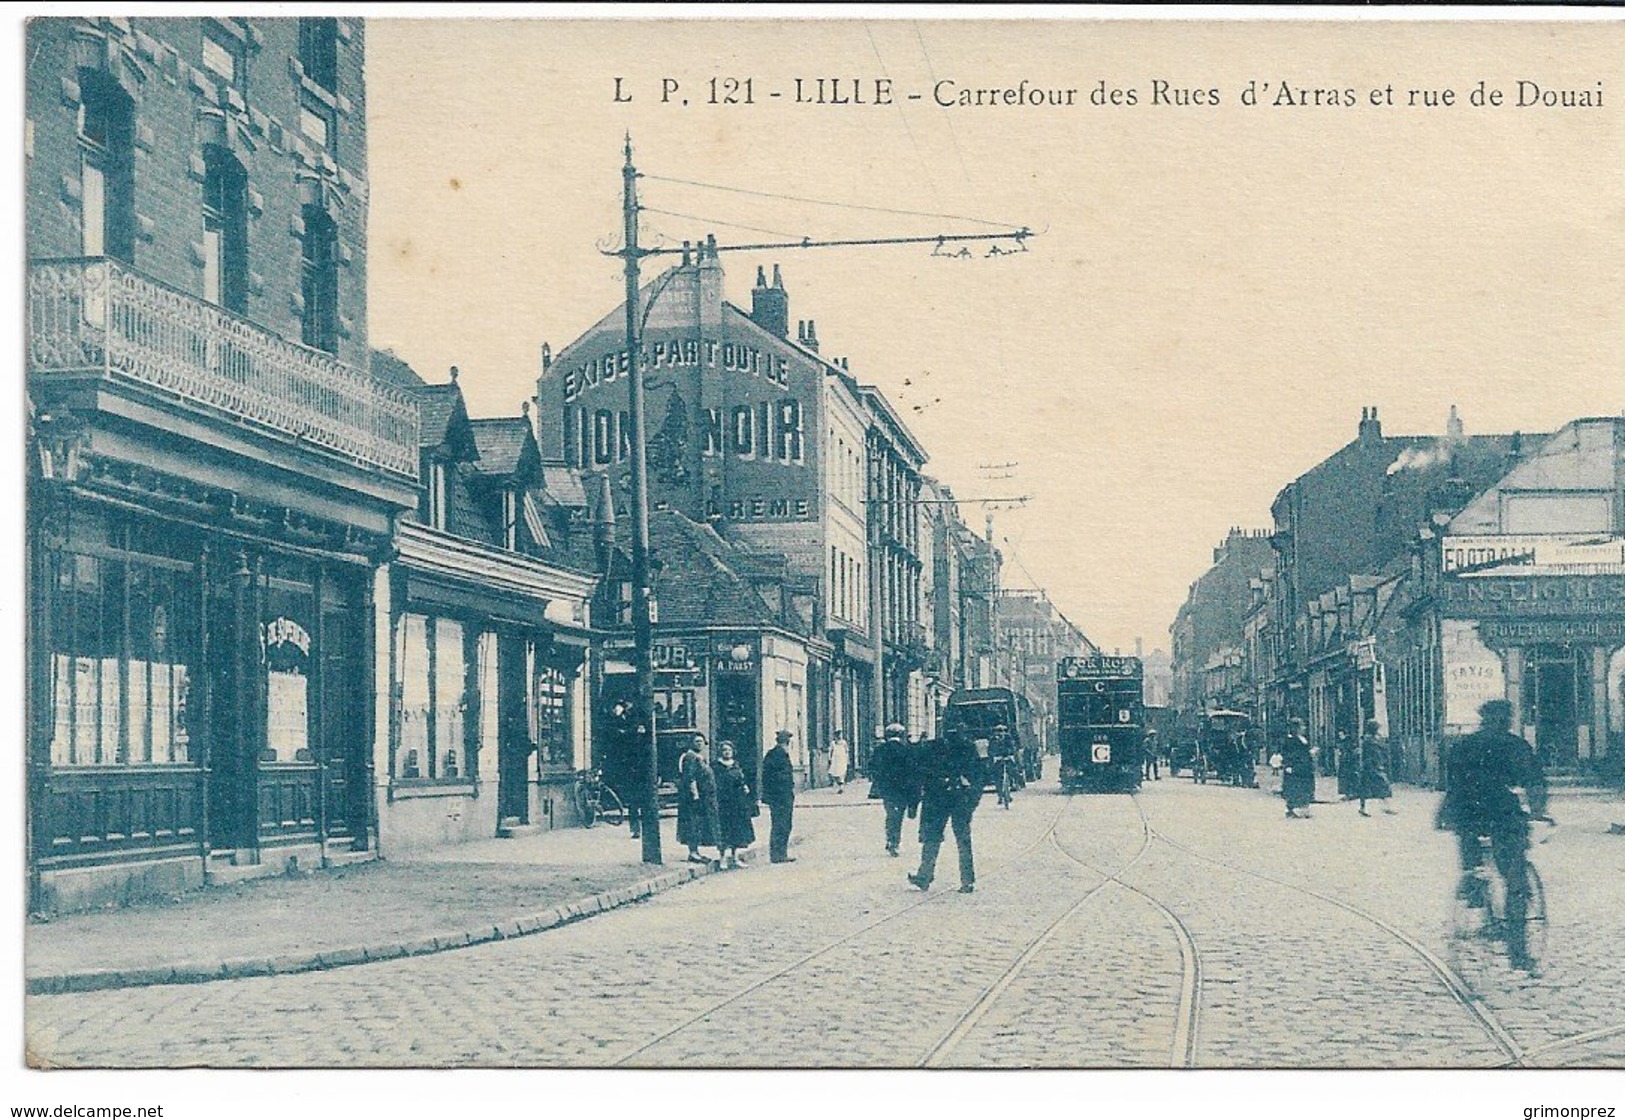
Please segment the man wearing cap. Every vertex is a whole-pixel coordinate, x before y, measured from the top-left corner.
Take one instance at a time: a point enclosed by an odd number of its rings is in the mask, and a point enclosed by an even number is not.
[[[871,783],[869,797],[882,800],[885,811],[885,840],[887,854],[898,857],[903,818],[914,815],[922,797],[915,764],[914,749],[906,740],[906,731],[902,724],[892,723],[886,726],[883,739],[876,745],[870,764]]]
[[[972,818],[983,791],[987,764],[968,734],[961,729],[950,732],[942,738],[921,744],[919,769],[922,792],[920,815],[921,862],[918,871],[908,875],[908,881],[924,892],[929,890],[934,876],[935,865],[947,825],[951,824],[958,852],[961,893],[973,893],[975,878],[971,831]]]
[[[761,793],[763,802],[768,806],[771,818],[770,831],[770,861],[774,863],[794,862],[794,858],[788,855],[788,844],[791,832],[795,789],[794,771],[787,750],[791,737],[789,730],[781,730],[776,733],[774,746],[764,754],[762,761]]]

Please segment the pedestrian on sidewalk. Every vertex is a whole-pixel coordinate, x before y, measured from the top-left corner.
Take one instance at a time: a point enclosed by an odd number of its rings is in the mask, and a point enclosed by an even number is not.
[[[714,768],[717,792],[719,830],[718,839],[719,856],[727,867],[738,868],[738,850],[754,844],[755,834],[752,819],[756,804],[744,773],[737,763],[734,744],[723,740],[718,746],[718,759]]]
[[[689,862],[710,862],[698,851],[701,847],[718,845],[720,829],[718,818],[717,786],[715,774],[706,759],[707,740],[703,734],[695,734],[679,760],[678,773],[679,799],[678,803],[677,840],[688,848]]]
[[[843,731],[836,729],[831,741],[829,756],[829,775],[839,794],[844,794],[844,786],[847,779],[850,762],[850,756],[848,740]]]
[[[770,815],[770,860],[774,863],[794,862],[795,857],[788,855],[788,845],[791,833],[795,790],[794,772],[787,749],[792,737],[787,729],[776,732],[775,744],[762,758],[762,800],[768,807]]]
[[[625,701],[617,701],[606,714],[604,730],[605,756],[602,772],[604,781],[617,795],[627,810],[630,834],[633,839],[641,838],[642,818],[649,808],[645,803],[653,786],[647,738],[648,726],[633,705]],[[652,808],[657,822],[658,806]]]
[[[922,794],[920,817],[921,861],[918,871],[908,876],[908,881],[924,892],[929,890],[934,877],[935,865],[947,825],[951,823],[958,852],[961,894],[974,892],[975,875],[972,842],[972,818],[983,791],[987,765],[966,732],[954,731],[944,738],[922,743],[920,755]]]
[[[1351,800],[1358,796],[1360,776],[1360,761],[1355,743],[1351,739],[1347,731],[1341,729],[1337,732],[1335,745],[1336,753],[1335,763],[1338,795],[1341,800]]]
[[[882,800],[885,812],[884,830],[886,850],[890,856],[898,857],[904,815],[912,818],[917,814],[921,793],[916,761],[917,747],[906,741],[904,727],[896,722],[885,727],[883,740],[876,745],[870,764],[871,783],[869,798]]]
[[[1368,718],[1365,722],[1359,750],[1360,759],[1359,812],[1361,816],[1370,816],[1366,806],[1368,800],[1382,801],[1384,814],[1395,815],[1396,811],[1390,805],[1392,790],[1388,775],[1388,762],[1389,746],[1387,741],[1380,737],[1378,720]]]
[[[1302,719],[1295,717],[1289,720],[1289,729],[1280,751],[1282,759],[1282,788],[1286,803],[1286,818],[1309,817],[1307,806],[1313,803],[1315,794],[1315,778],[1313,753],[1304,734],[1305,725]]]

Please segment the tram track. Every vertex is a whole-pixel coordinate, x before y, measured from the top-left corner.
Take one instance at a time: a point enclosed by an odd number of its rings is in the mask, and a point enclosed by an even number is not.
[[[622,1066],[760,990],[847,945],[854,939],[862,936],[955,892],[940,888],[921,895],[907,904],[823,944],[793,961],[765,975],[622,1054],[608,1064],[612,1066]],[[1020,860],[1046,842],[1053,834],[1070,801],[1067,797],[1044,829],[1022,849],[988,870],[994,874]]]
[[[1169,838],[1151,823],[1136,796],[1134,801],[1149,834],[1169,847],[1194,859],[1234,873],[1251,877],[1315,899],[1340,909],[1374,926],[1400,941],[1429,968],[1456,1004],[1462,1008],[1504,1056],[1503,1065],[1524,1066],[1533,1054],[1519,1045],[1505,1026],[1458,972],[1406,930],[1367,910],[1343,899],[1251,869],[1230,864],[1202,853]],[[1618,1027],[1607,1033],[1625,1033],[1625,1027]]]
[[[1065,811],[1065,805],[1044,835],[1061,854],[1101,877],[1101,881],[1088,890],[1026,945],[1021,953],[993,982],[986,986],[972,1005],[926,1053],[918,1064],[925,1068],[946,1066],[948,1056],[963,1042],[1021,974],[1040,954],[1064,924],[1113,883],[1124,886],[1119,879],[1150,850],[1151,839],[1149,831],[1143,831],[1140,846],[1133,856],[1115,872],[1105,872],[1076,857],[1061,845],[1056,835],[1058,822]],[[1072,795],[1066,795],[1066,802],[1070,803]],[[1181,1044],[1176,1040],[1176,1051]]]
[[[1170,1051],[1170,1067],[1175,1068],[1192,1068],[1196,1066],[1200,1033],[1201,957],[1193,935],[1182,919],[1160,900],[1144,890],[1118,878],[1130,868],[1126,866],[1109,880],[1148,904],[1159,913],[1174,934],[1181,958],[1181,983],[1174,1035]],[[1053,833],[1051,842],[1063,855],[1096,874],[1102,872],[1067,849]],[[1146,851],[1155,835],[1141,809],[1141,819]]]

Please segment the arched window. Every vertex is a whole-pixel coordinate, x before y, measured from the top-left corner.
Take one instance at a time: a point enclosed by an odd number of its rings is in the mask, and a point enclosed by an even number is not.
[[[246,174],[242,166],[226,149],[212,145],[205,149],[204,224],[204,299],[239,314],[246,312],[247,296],[247,259]]]
[[[303,235],[301,239],[301,291],[303,303],[302,340],[307,346],[336,353],[338,326],[337,291],[336,229],[333,219],[320,207],[307,204],[303,209]]]
[[[86,256],[111,256],[130,262],[133,258],[134,196],[133,173],[134,114],[132,98],[108,75],[96,70],[81,70],[78,133],[81,156],[82,253]]]

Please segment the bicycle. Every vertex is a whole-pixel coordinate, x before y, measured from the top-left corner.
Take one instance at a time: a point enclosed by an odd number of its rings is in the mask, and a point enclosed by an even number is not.
[[[996,786],[999,803],[1002,808],[1008,809],[1011,805],[1013,799],[1012,792],[1012,769],[1014,762],[1011,758],[1001,757],[996,762],[997,771]]]
[[[627,814],[625,806],[613,789],[603,783],[601,772],[594,770],[577,771],[574,793],[575,804],[583,826],[590,828],[602,820],[614,827],[626,822]]]
[[[1462,872],[1453,896],[1449,932],[1451,965],[1461,975],[1487,968],[1487,957],[1505,955],[1510,966],[1523,968],[1532,976],[1538,975],[1538,966],[1546,950],[1548,919],[1544,883],[1536,867],[1525,852],[1522,862],[1525,902],[1523,929],[1524,962],[1514,959],[1514,942],[1508,922],[1507,889],[1486,851],[1486,836],[1476,838],[1485,859],[1474,870]],[[1550,817],[1535,818],[1555,827]],[[1549,836],[1538,841],[1544,844]]]

